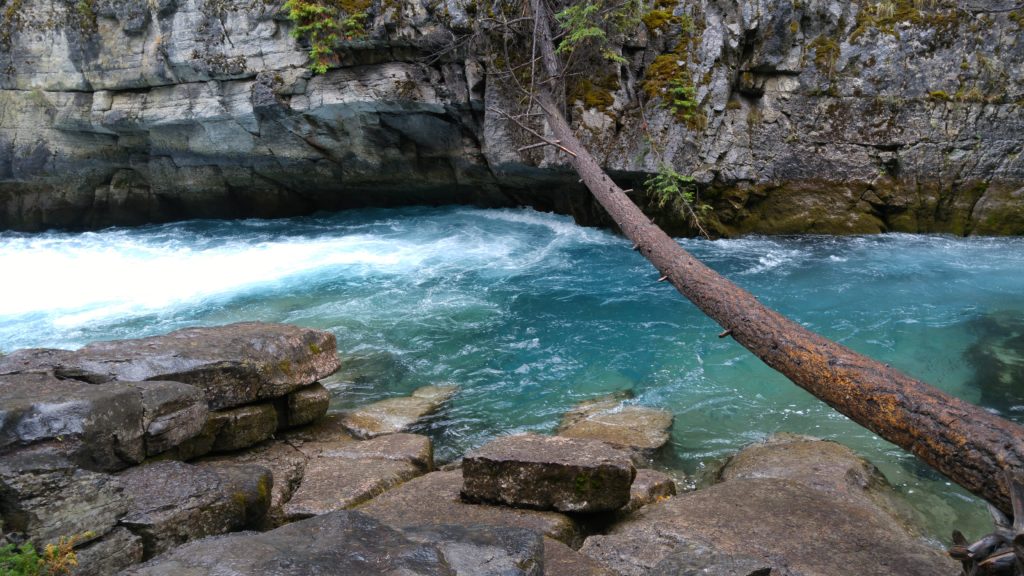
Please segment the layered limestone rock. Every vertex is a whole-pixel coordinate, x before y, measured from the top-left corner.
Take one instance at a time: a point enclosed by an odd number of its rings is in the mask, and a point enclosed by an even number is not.
[[[0,228],[35,230],[53,227],[82,228],[203,217],[280,216],[356,206],[459,202],[491,206],[525,204],[572,213],[588,224],[604,220],[554,150],[518,150],[533,142],[492,111],[516,97],[491,80],[479,55],[449,47],[479,24],[470,3],[409,0],[367,2],[364,38],[338,44],[338,65],[319,76],[307,71],[307,46],[294,38],[280,3],[254,5],[240,0],[159,0],[145,5],[98,0],[81,5],[54,0],[10,1],[0,19]],[[717,208],[708,225],[720,233],[931,231],[988,234],[1024,233],[1024,113],[1024,44],[1020,40],[1021,8],[1011,0],[881,4],[872,1],[704,0],[665,6],[614,49],[628,61],[588,75],[570,88],[572,121],[606,167],[632,185],[658,169],[659,158],[647,145],[651,134],[674,169],[697,178],[704,198]],[[666,83],[692,87],[695,115],[683,120],[664,106]],[[637,195],[670,231],[687,231],[680,216]],[[646,95],[643,118],[636,106],[638,92]]]

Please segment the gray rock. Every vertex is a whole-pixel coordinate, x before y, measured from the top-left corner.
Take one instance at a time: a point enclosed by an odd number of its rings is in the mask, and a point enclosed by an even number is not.
[[[474,501],[494,502],[520,507],[568,512],[596,512],[618,510],[630,501],[630,488],[636,473],[628,455],[600,441],[530,435],[518,435],[498,438],[466,455],[463,460],[462,471],[464,479],[463,496]]]
[[[411,541],[399,532],[357,512],[339,511],[286,525],[266,533],[244,533],[208,538],[184,545],[145,564],[122,572],[121,576],[205,576],[211,574],[230,576],[326,576],[332,574],[364,575],[455,576],[456,572],[450,567],[436,547]]]
[[[235,464],[251,464],[265,468],[271,472],[273,483],[270,495],[269,509],[263,519],[256,527],[261,530],[273,529],[285,523],[284,504],[289,501],[303,479],[307,458],[302,452],[287,442],[273,441],[227,455],[207,457],[196,463],[217,462]]]
[[[330,392],[321,384],[315,383],[307,387],[292,392],[287,395],[285,417],[278,423],[283,427],[293,427],[308,424],[320,418],[326,414],[330,401]]]
[[[357,509],[391,526],[400,528],[415,525],[442,525],[446,524],[515,526],[529,529],[571,545],[576,543],[579,537],[579,528],[573,520],[559,513],[517,509],[500,506],[473,504],[462,501],[459,493],[462,483],[461,471],[434,472],[411,480],[362,505]]]
[[[639,463],[650,459],[669,442],[669,431],[673,422],[673,415],[665,410],[639,406],[625,405],[615,399],[600,399],[595,401],[583,402],[565,415],[558,431],[559,436],[600,440],[630,451]]]
[[[613,572],[594,560],[576,551],[561,542],[545,537],[544,542],[544,576],[617,576]]]
[[[664,473],[649,469],[638,469],[630,490],[630,499],[627,505],[620,510],[624,512],[631,512],[638,509],[642,506],[674,496],[677,492],[676,483],[670,476]]]
[[[143,561],[143,548],[141,539],[133,534],[127,529],[119,527],[98,540],[75,550],[77,565],[71,572],[72,576],[105,576],[116,573],[122,569]]]
[[[745,556],[724,554],[708,547],[694,542],[683,542],[671,553],[663,559],[649,572],[649,576],[766,576],[787,572],[784,570],[773,570],[771,564],[763,560]]]
[[[206,400],[202,390],[194,386],[177,382],[159,381],[127,384],[137,388],[141,394],[143,409],[143,420],[146,455],[151,456],[164,452],[199,434],[202,430],[208,418],[208,409]]]
[[[151,558],[169,549],[195,539],[239,530],[257,525],[262,519],[270,504],[272,485],[271,473],[265,468],[253,465],[232,465],[217,463],[194,465],[178,462],[159,462],[129,469],[119,476],[130,502],[130,509],[120,523],[142,538],[146,558]]]
[[[342,457],[321,456],[312,459],[307,463],[301,483],[290,500],[284,507],[286,521],[293,521],[338,510],[351,508],[385,492],[389,489],[423,473],[420,468],[407,462],[382,459],[353,459]]]
[[[135,388],[116,384],[96,385],[70,380],[60,380],[48,374],[27,373],[0,375],[0,455],[28,446],[47,445],[59,451],[83,468],[101,471],[114,471],[142,461],[145,454],[144,437],[144,410],[141,395]]]
[[[455,386],[427,386],[417,389],[411,396],[386,399],[348,412],[343,416],[342,423],[352,434],[360,438],[371,438],[382,435],[406,431],[426,417],[436,412],[458,391]]]
[[[407,527],[401,530],[404,536],[415,542],[437,547],[449,565],[458,576],[490,576],[494,575],[521,576],[544,576],[545,572],[544,537],[529,529],[509,526],[465,525],[428,525]]]
[[[74,352],[35,350],[5,358],[0,366],[0,372],[39,370],[48,360],[52,365],[47,367],[56,374],[92,382],[168,380],[190,384],[204,390],[210,409],[220,409],[284,395],[309,385],[337,369],[336,341],[331,333],[288,325],[251,322],[207,328],[190,328],[155,337],[92,343]]]
[[[742,555],[765,563],[785,574],[791,573],[829,575],[954,574],[957,568],[943,553],[906,532],[891,516],[874,507],[838,500],[789,481],[769,479],[756,479],[727,482],[644,507],[603,535],[589,537],[580,551],[625,575],[643,575],[671,553],[679,543],[687,541],[705,542],[717,552],[727,556]]]
[[[110,531],[129,508],[122,486],[118,479],[107,474],[82,470],[54,449],[36,448],[5,455],[0,460],[0,516],[5,532],[21,532],[38,547],[57,542],[62,536],[67,538],[93,532],[92,538],[99,538]]]
[[[406,462],[425,472],[433,470],[433,453],[430,439],[422,435],[403,433],[395,433],[363,441],[349,440],[351,441],[312,442],[301,444],[301,450],[311,456],[356,459],[373,459],[392,460]]]
[[[277,412],[272,404],[254,404],[210,413],[209,425],[216,430],[210,450],[216,452],[225,451],[231,451],[251,446],[271,437],[278,428]]]

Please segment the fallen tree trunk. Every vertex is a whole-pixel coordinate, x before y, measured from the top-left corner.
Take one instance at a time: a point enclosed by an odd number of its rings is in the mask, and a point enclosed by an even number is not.
[[[553,99],[547,82],[538,82],[535,94],[559,147],[569,152],[569,160],[587,187],[635,247],[682,294],[724,328],[725,332],[771,367],[840,412],[885,439],[913,453],[941,473],[1008,514],[1013,513],[1004,471],[1024,470],[1024,428],[820,336],[761,304],[756,298],[703,264],[651,222],[603,170],[594,157],[582,146]],[[559,78],[560,68],[550,29],[551,19],[542,0],[531,0],[537,46],[549,80]]]

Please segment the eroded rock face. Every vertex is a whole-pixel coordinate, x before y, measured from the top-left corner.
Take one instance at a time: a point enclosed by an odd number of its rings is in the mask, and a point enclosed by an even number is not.
[[[477,55],[438,49],[479,22],[458,3],[370,2],[365,38],[340,50],[340,66],[316,77],[307,70],[307,53],[279,8],[235,0],[162,0],[148,5],[102,1],[88,14],[63,1],[41,0],[4,15],[0,82],[0,228],[97,227],[197,217],[280,216],[356,206],[455,202],[494,206],[527,204],[571,213],[589,224],[603,219],[555,151],[517,151],[529,142],[494,111],[516,96],[496,84]],[[819,2],[702,0],[676,9],[693,20],[684,37],[678,24],[642,26],[624,42],[628,65],[610,65],[591,76],[610,80],[588,92],[606,105],[588,107],[583,98],[568,106],[582,138],[609,170],[635,182],[656,171],[659,158],[646,147],[646,134],[661,134],[662,154],[680,172],[693,173],[716,208],[711,226],[726,233],[937,231],[1007,234],[1024,231],[1021,101],[1024,54],[1014,2],[925,4],[885,16],[868,0],[831,0]],[[654,58],[668,55],[682,42],[691,44],[679,82],[693,85],[696,118],[683,123],[657,97],[648,98],[643,118],[635,108],[636,91],[660,92],[644,83]],[[682,217],[641,198],[664,226],[684,232]]]
[[[567,512],[597,512],[617,510],[630,501],[630,488],[636,473],[628,454],[599,441],[532,435],[503,436],[465,455],[462,464],[463,484],[462,495],[469,500],[500,503],[516,507]]]

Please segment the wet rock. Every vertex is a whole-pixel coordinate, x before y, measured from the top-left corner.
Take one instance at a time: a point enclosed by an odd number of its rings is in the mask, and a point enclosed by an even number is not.
[[[101,471],[114,471],[142,461],[145,454],[144,435],[144,411],[142,398],[136,389],[118,384],[94,385],[72,380],[60,380],[49,374],[24,373],[0,376],[0,455],[31,445],[47,445],[62,453],[83,468]]]
[[[763,560],[737,554],[724,554],[706,546],[695,542],[682,542],[675,550],[662,560],[649,572],[647,576],[770,576],[774,574],[789,574],[788,570],[783,569],[773,571],[771,564]]]
[[[545,537],[544,542],[544,576],[617,576],[613,572],[594,560],[576,551],[561,542]]]
[[[124,528],[116,528],[101,539],[75,550],[78,565],[71,572],[72,576],[106,576],[116,573],[122,569],[143,561],[143,548],[141,539]]]
[[[249,322],[209,328],[189,328],[154,337],[93,343],[71,353],[56,351],[31,351],[30,357],[22,356],[5,360],[0,370],[39,369],[46,359],[52,360],[54,373],[98,383],[114,380],[127,381],[167,380],[191,384],[203,390],[211,409],[222,409],[280,396],[314,383],[338,368],[335,337],[327,332],[280,324]]]
[[[402,528],[403,535],[413,541],[437,547],[449,565],[458,576],[489,576],[494,575],[523,576],[545,576],[544,538],[538,533],[528,529],[509,526],[465,525],[429,525]]]
[[[716,552],[729,556],[738,555],[748,556],[780,570],[787,568],[802,574],[839,575],[916,575],[953,574],[957,569],[941,552],[906,532],[891,516],[872,506],[837,500],[793,482],[771,479],[756,479],[727,482],[644,507],[603,535],[589,537],[580,551],[625,575],[644,575],[684,541],[706,542]]]
[[[321,384],[316,383],[288,394],[286,398],[286,407],[284,416],[279,422],[280,427],[292,427],[304,425],[313,422],[326,414],[330,400],[330,392]]]
[[[208,418],[208,408],[204,393],[198,388],[184,383],[164,381],[125,384],[135,387],[141,394],[143,410],[143,418],[145,449],[148,457],[168,450],[195,436],[201,432]]]
[[[206,576],[210,574],[261,576],[299,576],[337,574],[365,575],[452,576],[456,574],[436,547],[412,541],[400,533],[363,514],[351,511],[339,511],[286,525],[266,533],[244,533],[208,538],[187,544],[140,566],[122,572],[122,576]]]
[[[676,495],[677,489],[675,481],[667,474],[650,469],[638,469],[630,490],[630,499],[627,505],[620,510],[624,512],[631,512],[645,505]]]
[[[621,404],[615,397],[599,399],[582,403],[566,414],[563,418],[558,431],[559,436],[600,440],[621,448],[629,449],[638,462],[651,459],[657,451],[668,443],[673,417],[668,411],[646,407]]]
[[[293,521],[338,510],[351,508],[368,500],[405,481],[422,474],[422,470],[409,462],[381,459],[352,459],[344,457],[321,456],[309,460],[299,487],[284,508],[286,520]]]
[[[211,447],[211,451],[231,451],[251,446],[269,438],[274,434],[278,426],[277,412],[271,404],[258,404],[210,413],[210,425],[217,429]]]
[[[411,396],[386,399],[358,408],[345,414],[342,420],[343,425],[354,435],[360,438],[371,438],[381,435],[406,431],[426,417],[438,411],[457,391],[456,386],[428,386],[417,389]]]
[[[272,484],[271,473],[265,468],[253,465],[231,465],[220,463],[193,465],[180,462],[160,462],[130,469],[119,476],[130,502],[130,509],[120,523],[142,538],[146,558],[150,558],[187,541],[255,526],[260,522],[269,507]]]
[[[307,458],[302,452],[287,442],[274,441],[227,455],[208,457],[196,463],[213,462],[236,464],[251,464],[265,468],[271,472],[273,483],[268,511],[256,528],[263,530],[272,529],[285,523],[284,504],[290,500],[301,482],[306,466]]]
[[[434,525],[443,524],[516,526],[532,530],[571,545],[575,543],[579,537],[578,527],[573,520],[563,514],[468,503],[460,498],[462,475],[460,471],[434,472],[411,480],[362,505],[358,509],[389,525],[399,528],[414,525]]]
[[[568,512],[595,512],[617,510],[630,501],[630,488],[636,472],[627,454],[600,441],[526,434],[498,438],[466,455],[462,467],[464,482],[462,493],[465,498],[475,501],[494,502],[519,507]]]
[[[129,508],[121,484],[116,477],[102,473],[82,470],[54,449],[37,448],[4,455],[0,460],[0,515],[4,531],[22,533],[38,547],[68,537],[93,532],[93,538],[98,538],[110,531]]]

